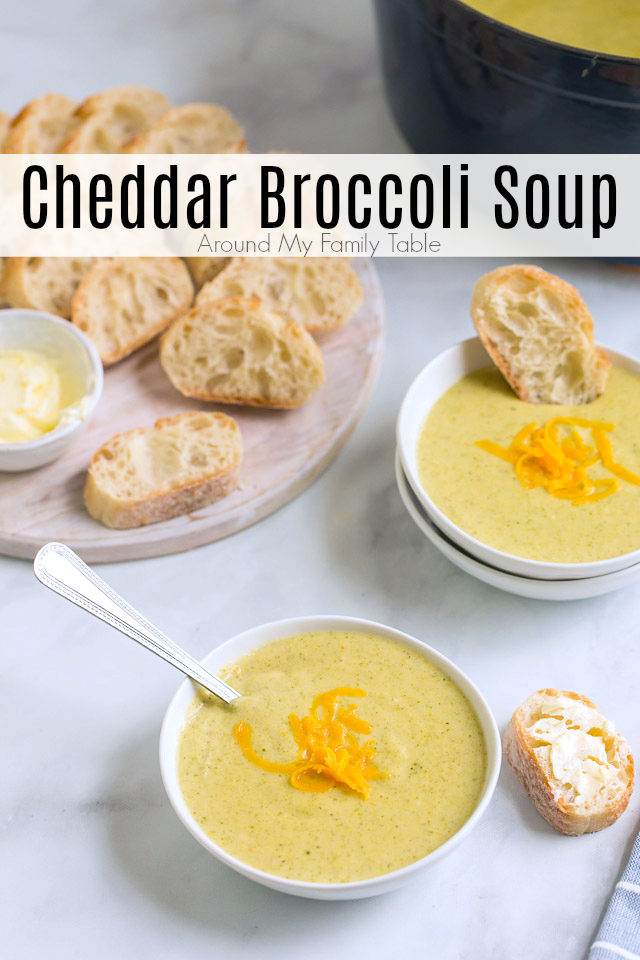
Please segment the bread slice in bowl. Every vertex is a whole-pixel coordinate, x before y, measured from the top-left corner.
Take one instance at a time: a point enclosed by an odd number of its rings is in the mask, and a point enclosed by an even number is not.
[[[186,396],[217,402],[280,409],[292,408],[304,404],[324,381],[322,354],[307,330],[296,324],[288,322],[266,309],[259,299],[229,298],[198,304],[172,324],[161,340],[160,357],[162,365],[173,385]]]
[[[472,291],[471,314],[477,333],[490,356],[518,396],[526,402],[577,405],[589,403],[604,391],[610,366],[609,357],[595,346],[592,317],[578,291],[566,282],[536,266],[528,265],[515,265],[500,268],[480,278]]]
[[[627,807],[634,785],[634,761],[627,742],[615,730],[612,723],[601,714],[590,700],[573,692],[545,689],[533,694],[516,710],[503,736],[504,756],[515,772],[538,812],[558,831],[572,836],[599,831],[616,821]]]
[[[57,153],[62,142],[68,137],[79,122],[75,116],[77,104],[73,99],[59,94],[46,94],[29,102],[11,121],[2,149],[5,154],[48,154]]]
[[[126,257],[100,261],[89,270],[73,296],[71,321],[92,340],[105,366],[115,363],[152,339],[165,329],[178,315],[189,308],[193,299],[194,289],[187,267],[180,258],[164,257]]]
[[[77,109],[73,115],[74,129],[58,148],[58,153],[117,153],[122,151],[123,146],[133,138],[146,130],[165,113],[170,109],[170,103],[164,95],[152,89],[133,85],[127,85],[113,88],[89,97]]]
[[[78,286],[87,273],[99,260],[95,257],[11,257],[6,259],[1,283],[3,299],[11,306],[39,310],[55,314],[66,319],[71,317],[72,298]]]
[[[242,153],[246,152],[246,143],[244,131],[229,111],[215,104],[203,103],[191,103],[171,108],[144,132],[131,139],[123,148],[123,153],[154,154],[193,154]]]
[[[362,291],[357,275],[346,260],[339,258],[302,258],[233,258],[223,271],[202,287],[197,296],[197,303],[228,297],[256,297],[262,300],[266,309],[277,313],[287,320],[301,325],[310,332],[316,333],[341,327],[357,312],[362,302]]]
[[[84,488],[84,498],[88,512],[105,526],[116,529],[125,529],[162,521],[199,509],[230,493],[236,488],[242,456],[242,442],[239,427],[233,419],[221,413],[189,412],[158,420],[152,428],[137,428],[113,437],[93,455]]]

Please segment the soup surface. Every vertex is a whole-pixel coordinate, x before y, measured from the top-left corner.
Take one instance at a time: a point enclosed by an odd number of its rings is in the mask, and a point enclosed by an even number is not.
[[[640,57],[640,3],[636,0],[462,0],[468,5],[491,17],[508,25],[542,38],[591,51],[635,58]]]
[[[473,707],[455,683],[418,652],[383,637],[356,633],[324,632],[285,638],[254,650],[221,673],[244,695],[228,707],[202,690],[189,707],[179,747],[178,772],[182,793],[195,820],[214,841],[239,860],[275,875],[313,882],[347,882],[372,877],[406,866],[440,846],[464,824],[476,807],[484,782],[486,763],[484,737]],[[269,760],[286,763],[296,758],[296,747],[287,718],[292,712],[303,718],[317,694],[340,686],[361,687],[368,696],[358,699],[358,716],[372,724],[372,732],[358,740],[376,740],[376,764],[388,776],[372,782],[368,800],[343,785],[318,794],[294,789],[286,776],[260,769],[245,758],[234,736],[234,726],[241,721],[251,723],[255,751]]]
[[[640,379],[627,372],[612,368],[605,393],[590,404],[574,407],[525,403],[518,399],[495,366],[470,373],[453,386],[435,403],[425,420],[418,440],[417,461],[420,482],[435,504],[453,522],[471,536],[499,550],[540,561],[569,563],[594,561],[614,557],[640,548],[640,486],[622,481],[617,492],[597,502],[573,505],[571,501],[558,499],[542,488],[525,489],[511,465],[475,445],[477,441],[487,439],[507,448],[520,429],[534,420],[540,425],[557,416],[572,416],[612,422],[616,428],[609,434],[616,459],[630,470],[640,474]],[[589,471],[596,479],[611,476],[599,463]]]

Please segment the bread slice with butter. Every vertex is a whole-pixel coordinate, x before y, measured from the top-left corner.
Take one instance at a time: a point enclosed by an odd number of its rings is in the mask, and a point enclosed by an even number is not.
[[[162,365],[173,385],[186,396],[215,402],[281,409],[296,407],[306,402],[324,381],[323,361],[320,349],[308,332],[297,324],[287,322],[277,315],[268,311],[259,299],[230,298],[200,303],[176,320],[161,339],[160,357]]]
[[[76,291],[72,303],[71,318],[73,323],[93,341],[105,366],[115,363],[152,339],[165,329],[178,315],[189,308],[193,299],[194,289],[187,267],[181,259],[169,257],[126,257],[100,261],[89,270]]]
[[[5,154],[48,154],[57,153],[60,145],[68,137],[79,122],[74,114],[77,107],[76,101],[61,94],[46,94],[29,102],[11,121],[2,149]]]
[[[67,319],[71,318],[72,298],[77,288],[87,273],[99,260],[95,257],[11,257],[6,259],[1,282],[2,296],[10,306],[44,311]]]
[[[85,504],[90,515],[111,529],[125,529],[162,521],[199,509],[230,493],[236,488],[242,457],[242,443],[240,431],[236,421],[222,413],[189,412],[158,420],[152,428],[138,428],[116,436],[103,445],[92,458],[84,489]]]
[[[191,103],[175,107],[169,110],[146,130],[129,141],[123,148],[123,153],[150,154],[195,154],[240,153],[246,152],[246,141],[244,131],[229,111],[219,105],[206,103]]]
[[[471,314],[477,333],[490,356],[518,396],[525,402],[576,405],[589,403],[604,391],[611,362],[606,354],[595,346],[592,317],[578,291],[566,282],[536,266],[528,265],[514,265],[500,268],[480,278],[474,287],[471,303]]]
[[[357,312],[362,302],[362,290],[356,273],[346,260],[339,258],[235,258],[212,280],[200,289],[196,303],[228,297],[259,297],[266,309],[277,313],[287,321],[298,323],[310,332],[316,333],[341,327]]]
[[[615,730],[613,724],[602,715],[590,700],[573,692],[545,689],[533,694],[516,710],[503,736],[504,756],[521,782],[538,812],[558,831],[572,836],[599,831],[613,823],[625,810],[631,796],[634,780],[634,761],[627,742]]]
[[[127,85],[110,89],[89,97],[77,108],[73,115],[74,129],[59,146],[58,153],[118,153],[131,139],[145,131],[157,120],[170,109],[170,103],[164,95],[152,89],[133,85]]]

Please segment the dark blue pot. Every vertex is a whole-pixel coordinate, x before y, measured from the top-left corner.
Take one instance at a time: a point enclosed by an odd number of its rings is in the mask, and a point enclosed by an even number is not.
[[[530,36],[484,16],[457,0],[375,0],[381,55],[388,96],[395,119],[412,149],[422,153],[640,153],[640,60],[591,53]]]

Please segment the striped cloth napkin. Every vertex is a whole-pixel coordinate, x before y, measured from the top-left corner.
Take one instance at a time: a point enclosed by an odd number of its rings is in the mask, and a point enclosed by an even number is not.
[[[634,844],[630,858],[621,879],[617,884],[594,943],[591,947],[588,960],[640,960],[640,834]]]

